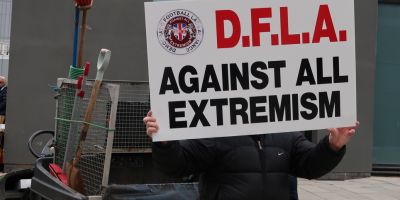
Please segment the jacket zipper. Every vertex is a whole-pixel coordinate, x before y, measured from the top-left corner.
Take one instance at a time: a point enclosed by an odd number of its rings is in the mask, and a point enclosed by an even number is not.
[[[260,140],[257,140],[257,143],[260,151],[261,150],[262,152],[263,148]]]
[[[266,174],[266,159],[264,154],[264,150],[263,146],[264,142],[264,135],[259,135],[258,134],[257,139],[255,139],[256,144],[258,148],[259,157],[261,165],[262,171],[263,190],[263,195],[264,199],[267,197],[265,188],[267,187],[266,182],[267,177]]]

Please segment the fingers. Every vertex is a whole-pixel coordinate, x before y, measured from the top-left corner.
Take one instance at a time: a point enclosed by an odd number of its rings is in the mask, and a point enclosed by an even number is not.
[[[159,128],[158,124],[154,121],[148,121],[146,124],[146,132],[149,137],[151,137],[156,133],[158,132]]]
[[[155,122],[148,122],[146,125],[146,127],[147,129],[152,128],[158,131],[158,124]]]
[[[147,125],[148,122],[155,122],[156,120],[155,116],[154,118],[153,115],[152,111],[149,111],[146,116],[143,120],[143,122]]]
[[[149,111],[146,116],[143,120],[143,121],[146,126],[146,132],[149,137],[151,137],[156,133],[158,132],[159,128],[159,127],[156,121],[156,118],[151,115],[153,115],[152,111]]]
[[[360,123],[361,122],[357,121],[356,122],[354,126],[346,127],[349,129],[357,129],[359,127]]]
[[[358,128],[360,124],[359,121],[356,121],[355,126],[349,127],[347,127],[347,134],[351,136],[352,136],[356,133],[356,129]]]
[[[154,117],[145,117],[143,120],[144,124],[148,125],[147,124],[147,123],[152,122],[156,122],[156,118]]]
[[[154,134],[158,132],[158,128],[154,127],[148,127],[146,132],[149,137],[153,137]]]
[[[338,131],[336,128],[329,128],[327,129],[330,137],[335,136],[337,135]]]
[[[333,134],[340,133],[351,133],[349,132],[355,133],[355,130],[359,127],[360,123],[361,122],[357,121],[356,122],[354,126],[345,127],[333,128],[328,128],[329,133]]]

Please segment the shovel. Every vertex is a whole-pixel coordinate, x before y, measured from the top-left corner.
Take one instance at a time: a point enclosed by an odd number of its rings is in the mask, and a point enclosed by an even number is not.
[[[80,135],[80,139],[78,144],[75,156],[67,165],[67,170],[68,186],[69,186],[76,191],[84,195],[86,194],[85,189],[83,184],[83,180],[80,172],[77,166],[80,160],[83,148],[83,145],[87,135],[92,117],[92,114],[95,107],[96,101],[100,88],[104,73],[108,66],[111,54],[111,51],[106,49],[101,49],[98,59],[97,66],[97,72],[95,81],[92,88],[87,108],[85,114],[84,119],[84,123],[81,129]]]
[[[72,112],[71,115],[71,119],[74,120],[78,118],[79,114],[78,110],[80,107],[85,94],[84,87],[86,84],[86,80],[89,72],[90,64],[88,61],[85,66],[84,72],[83,76],[79,76],[77,80],[76,89]],[[76,148],[76,144],[78,139],[77,136],[78,136],[77,129],[79,128],[79,124],[75,123],[71,123],[70,125],[66,147],[62,169],[63,174],[67,174],[67,163],[72,159],[74,155],[74,151]]]

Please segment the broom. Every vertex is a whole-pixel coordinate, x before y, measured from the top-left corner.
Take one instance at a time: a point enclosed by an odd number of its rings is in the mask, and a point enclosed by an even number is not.
[[[108,66],[111,54],[111,51],[106,49],[101,49],[98,59],[97,66],[97,72],[95,81],[92,88],[87,108],[85,113],[84,120],[85,123],[82,126],[80,134],[80,139],[77,148],[75,156],[67,165],[67,170],[68,186],[80,193],[85,195],[85,189],[83,184],[83,180],[80,172],[77,166],[79,163],[82,153],[84,142],[86,138],[89,128],[89,124],[91,121],[93,111],[95,107],[96,101],[100,88],[104,73]]]
[[[87,11],[92,7],[93,1],[94,0],[75,0],[76,6],[78,9],[83,11],[82,17],[82,21],[79,39],[79,45],[78,60],[77,67],[82,67],[83,57],[84,41],[87,23]]]

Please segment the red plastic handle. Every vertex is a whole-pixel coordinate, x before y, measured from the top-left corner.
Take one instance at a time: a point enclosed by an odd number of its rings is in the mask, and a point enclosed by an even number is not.
[[[85,95],[85,91],[81,90],[83,91],[81,91],[78,93],[78,97],[83,98]]]
[[[80,75],[77,79],[77,83],[76,88],[79,90],[81,90],[83,81],[83,77],[81,76]]]
[[[90,62],[86,62],[84,70],[84,76],[86,76],[87,77],[89,73],[90,66]]]
[[[53,163],[49,165],[49,170],[52,175],[60,180],[63,184],[68,185],[68,181],[66,175],[62,173],[62,171],[61,167],[60,167],[56,164]]]
[[[91,6],[93,2],[91,1],[93,0],[75,0],[76,5],[79,7],[87,6]]]

